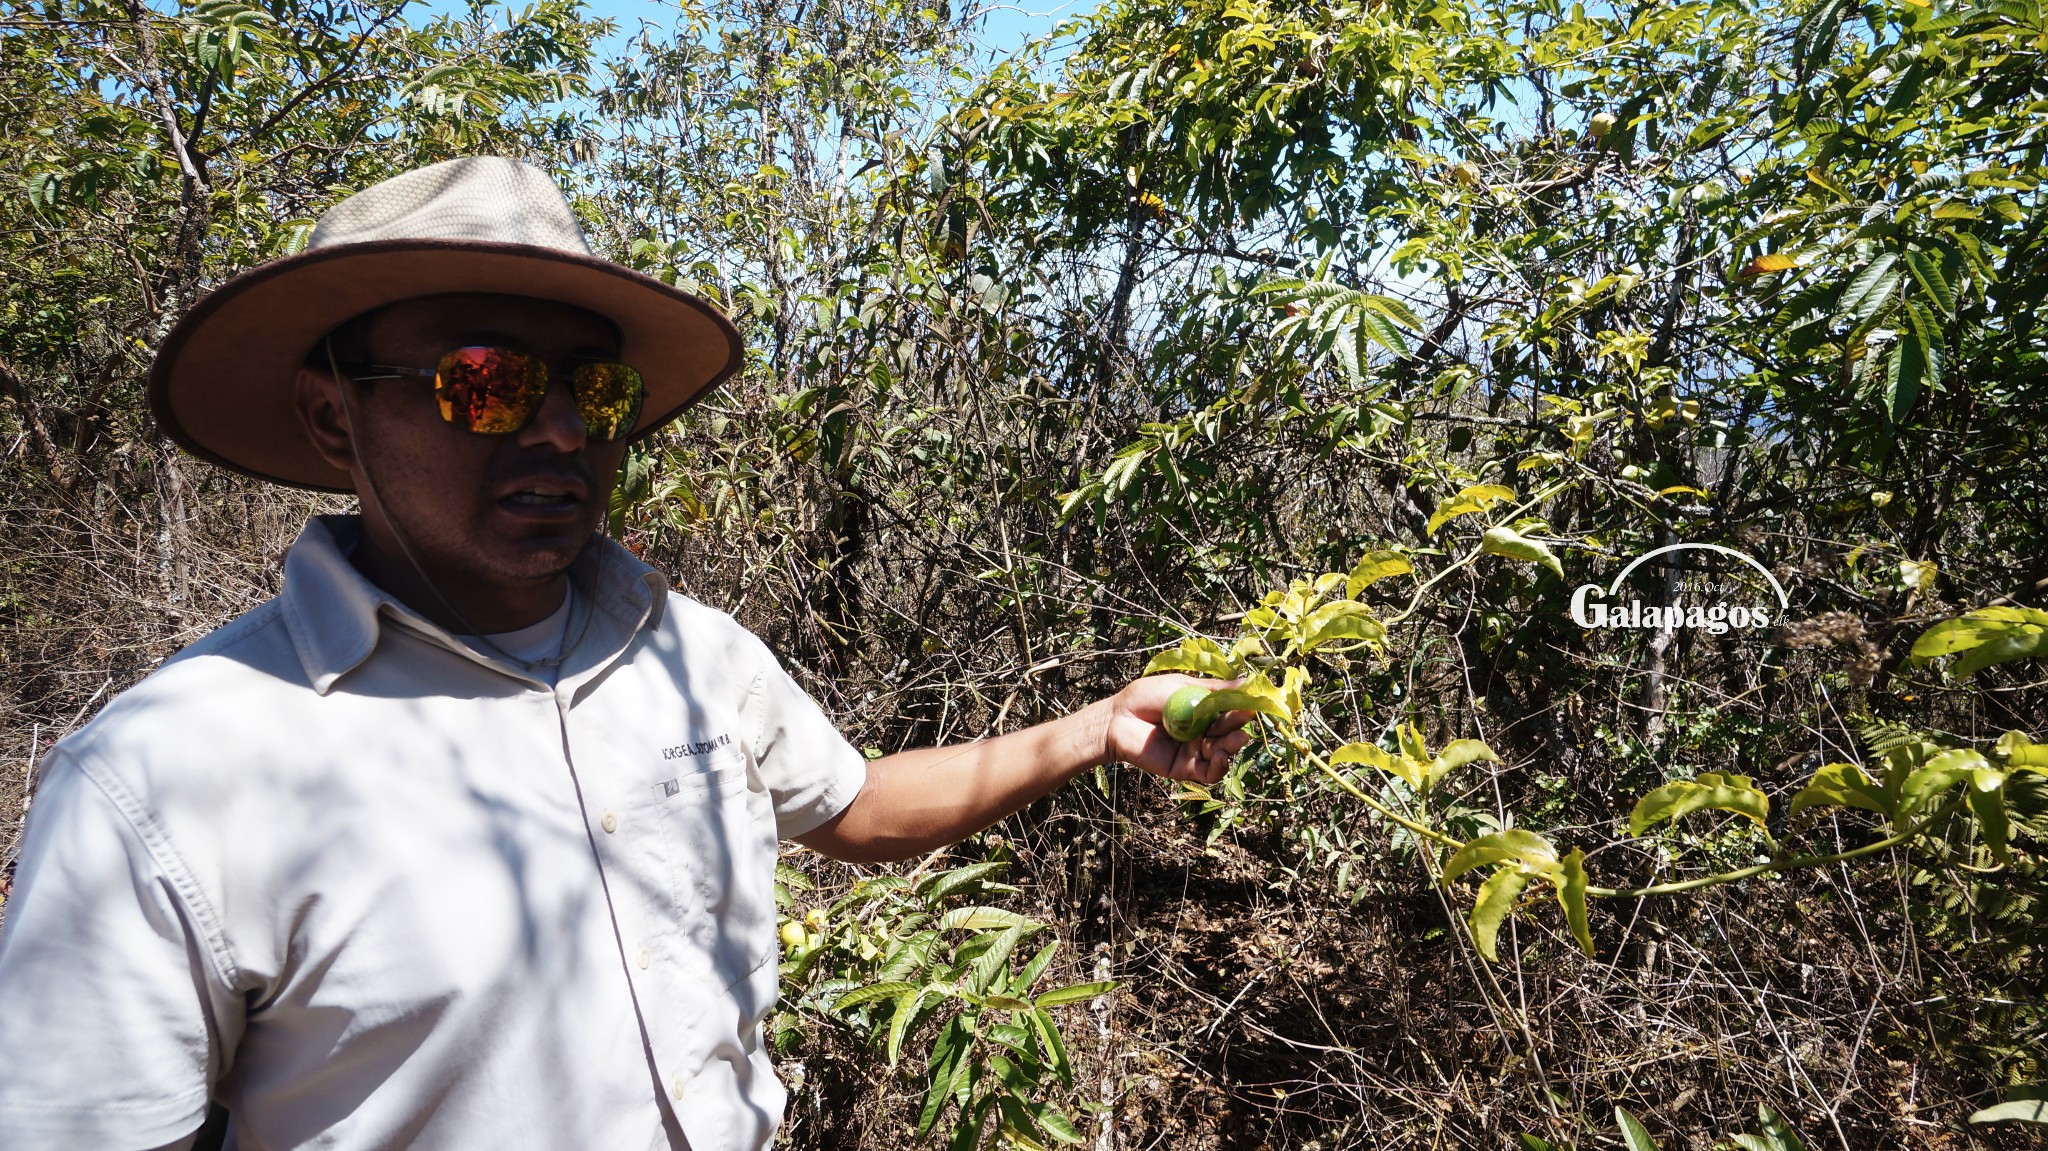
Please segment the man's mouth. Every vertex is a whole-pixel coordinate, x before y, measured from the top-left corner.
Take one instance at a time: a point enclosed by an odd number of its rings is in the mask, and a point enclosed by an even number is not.
[[[582,502],[579,494],[569,489],[543,486],[536,486],[519,489],[501,498],[501,502],[515,506],[541,508],[563,508],[574,507]]]

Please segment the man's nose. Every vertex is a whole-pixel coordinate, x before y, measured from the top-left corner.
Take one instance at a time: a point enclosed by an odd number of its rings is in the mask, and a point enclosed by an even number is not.
[[[522,447],[548,447],[565,454],[582,450],[588,444],[588,431],[567,380],[557,379],[551,381],[540,407],[533,416],[518,432],[518,441]]]

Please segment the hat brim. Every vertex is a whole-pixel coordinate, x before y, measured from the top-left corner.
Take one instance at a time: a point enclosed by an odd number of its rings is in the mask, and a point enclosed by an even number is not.
[[[353,491],[351,477],[327,464],[308,438],[297,416],[294,379],[309,350],[334,327],[364,312],[402,299],[461,292],[512,294],[572,304],[612,319],[622,333],[621,359],[641,371],[648,391],[641,418],[628,438],[637,439],[662,426],[738,371],[744,356],[739,332],[710,302],[600,258],[543,247],[484,241],[407,239],[336,245],[273,261],[228,281],[191,309],[166,338],[151,369],[147,390],[152,413],[165,432],[190,453],[237,472],[271,482],[323,491]]]

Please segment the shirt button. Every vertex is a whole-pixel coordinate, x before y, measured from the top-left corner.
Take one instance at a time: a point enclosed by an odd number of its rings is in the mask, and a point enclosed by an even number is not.
[[[643,947],[638,950],[637,961],[639,967],[644,970],[650,967],[652,957],[650,949],[646,947]]]
[[[617,830],[618,820],[615,814],[607,810],[602,816],[601,821],[601,826],[606,833],[613,833]]]
[[[671,1086],[672,1094],[675,1099],[679,1100],[683,1097],[685,1082],[683,1078],[679,1076],[673,1082]]]

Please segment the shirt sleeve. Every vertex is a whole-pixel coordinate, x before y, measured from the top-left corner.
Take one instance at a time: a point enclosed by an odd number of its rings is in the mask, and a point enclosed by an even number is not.
[[[790,677],[764,645],[757,648],[761,664],[748,699],[756,765],[772,798],[779,837],[786,839],[801,835],[831,820],[853,802],[866,778],[866,758],[843,737],[816,702]]]
[[[177,890],[177,884],[112,797],[60,749],[44,761],[44,778],[31,809],[0,937],[0,1050],[9,1053],[0,1072],[0,1147],[154,1148],[180,1141],[205,1119],[220,1046],[212,1020],[209,954]]]

